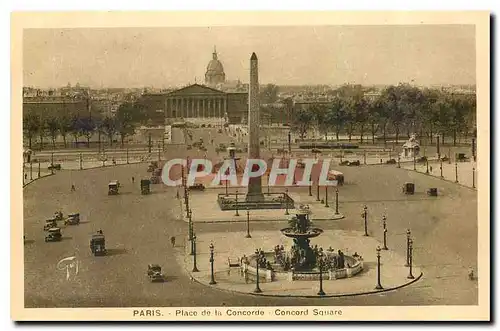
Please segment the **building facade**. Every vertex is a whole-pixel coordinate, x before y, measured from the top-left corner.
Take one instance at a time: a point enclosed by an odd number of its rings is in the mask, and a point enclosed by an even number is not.
[[[205,84],[213,87],[219,84],[225,84],[226,78],[223,66],[221,62],[218,57],[215,47],[214,46],[214,51],[212,55],[212,60],[208,63],[207,68],[205,75]]]

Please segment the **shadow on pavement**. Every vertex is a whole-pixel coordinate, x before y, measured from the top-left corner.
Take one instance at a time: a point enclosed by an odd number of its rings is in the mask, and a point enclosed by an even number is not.
[[[112,249],[107,249],[107,254],[108,256],[119,255],[127,253],[127,250],[122,248],[110,248]]]

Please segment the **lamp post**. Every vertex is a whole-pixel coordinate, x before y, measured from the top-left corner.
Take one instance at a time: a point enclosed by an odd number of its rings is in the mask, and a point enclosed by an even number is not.
[[[409,254],[410,246],[411,234],[411,230],[409,229],[408,228],[406,232],[407,242],[407,248],[406,261],[405,266],[408,267],[409,265]]]
[[[415,278],[412,273],[413,255],[413,240],[410,239],[409,244],[409,274],[407,278],[409,279],[413,279]]]
[[[312,196],[312,181],[311,184],[309,186],[309,196]]]
[[[245,237],[246,238],[251,238],[250,231],[249,223],[250,221],[250,211],[248,207],[247,209],[247,233]]]
[[[51,156],[51,174],[54,174],[54,154],[52,151]]]
[[[260,258],[260,251],[257,249],[255,253],[256,255],[256,286],[253,292],[256,293],[260,293],[263,291],[260,289],[259,282],[259,265],[261,261]]]
[[[328,185],[325,185],[325,207],[329,207],[328,202]]]
[[[441,157],[440,160],[440,177],[443,178],[444,178],[443,173],[443,163]]]
[[[473,166],[472,173],[472,187],[475,188],[475,169]]]
[[[320,192],[319,181],[318,179],[317,188],[317,196],[316,201],[320,201]]]
[[[210,257],[211,273],[211,278],[209,284],[212,285],[216,284],[216,282],[214,278],[214,270],[213,266],[214,262],[214,246],[212,242],[209,247],[210,251]]]
[[[236,206],[235,216],[240,216],[238,210],[238,190],[236,190],[235,195],[236,193],[236,198],[235,202],[236,202],[235,206]]]
[[[39,158],[38,163],[38,178],[40,178],[41,174],[41,162]]]
[[[416,171],[416,162],[415,149],[413,149],[413,170]]]
[[[267,193],[269,197],[270,194],[270,188],[269,181],[270,173],[268,173],[267,178]]]
[[[367,164],[366,161],[366,153],[367,155],[366,150],[364,150],[364,164],[366,165]]]
[[[32,171],[33,170],[32,167],[33,169],[32,164],[32,160],[30,160],[30,180],[33,180]]]
[[[365,205],[364,204],[362,216],[364,219],[364,236],[368,236],[367,227],[367,206]]]
[[[228,181],[226,178],[225,183],[225,194],[227,198],[228,195]]]
[[[451,164],[451,146],[449,149],[449,154],[448,152],[449,158],[448,159],[448,163]]]
[[[319,253],[318,258],[319,273],[319,277],[320,285],[317,295],[322,296],[326,295],[323,289],[323,275],[322,277],[323,271],[323,253]]]
[[[384,245],[383,250],[388,250],[387,243],[387,229],[386,220],[386,216],[384,215],[382,219],[383,221],[383,243]]]
[[[426,160],[426,174],[429,174],[429,163],[427,157]]]
[[[129,164],[129,149],[127,146],[126,153],[126,163]]]
[[[440,136],[438,135],[436,135],[436,144],[438,157],[439,159],[441,158],[440,155]]]
[[[199,272],[198,268],[197,267],[197,260],[196,243],[196,235],[193,235],[192,240],[192,244],[194,248],[193,247],[194,252],[193,257],[193,267],[192,272]]]
[[[339,215],[339,206],[338,202],[339,194],[338,188],[336,188],[336,193],[335,208],[335,215]]]
[[[160,163],[161,159],[161,146],[162,145],[158,144],[158,160]]]
[[[79,155],[79,166],[81,171],[83,168],[83,163],[82,165],[83,161],[82,154],[81,152]],[[103,167],[104,165],[104,158],[103,160]]]
[[[287,189],[286,187],[284,196],[285,208],[285,215],[289,215],[288,206],[288,187]]]
[[[397,159],[398,164],[398,168],[401,168],[400,161],[400,156],[398,153],[398,161]]]
[[[383,289],[383,288],[381,284],[381,278],[380,271],[381,267],[380,260],[381,256],[380,253],[381,249],[378,245],[376,250],[377,252],[377,284],[375,288],[375,289],[379,290]]]
[[[455,181],[456,183],[460,182],[458,180],[458,165],[456,161],[455,162]]]

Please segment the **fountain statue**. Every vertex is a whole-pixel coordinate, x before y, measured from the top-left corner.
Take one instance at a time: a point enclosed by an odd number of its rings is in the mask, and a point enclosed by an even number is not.
[[[293,239],[293,245],[290,252],[290,260],[291,266],[295,271],[306,270],[312,270],[316,265],[316,261],[318,252],[310,246],[310,239],[318,236],[323,233],[323,230],[319,228],[313,227],[310,217],[311,213],[309,206],[301,205],[297,209],[295,216],[289,220],[289,227],[282,229],[281,231],[285,236]]]

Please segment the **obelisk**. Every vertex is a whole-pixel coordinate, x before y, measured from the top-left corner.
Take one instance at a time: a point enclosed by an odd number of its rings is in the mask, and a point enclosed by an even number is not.
[[[260,113],[259,92],[258,69],[258,60],[256,54],[252,53],[250,60],[250,71],[249,92],[248,125],[248,159],[260,159],[260,141],[259,136],[260,124],[259,111]],[[258,177],[250,178],[246,197],[246,201],[263,201],[264,197],[262,193],[262,189],[261,176]]]

